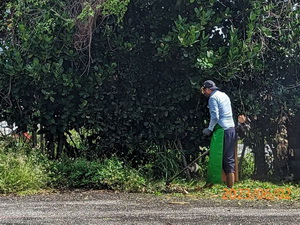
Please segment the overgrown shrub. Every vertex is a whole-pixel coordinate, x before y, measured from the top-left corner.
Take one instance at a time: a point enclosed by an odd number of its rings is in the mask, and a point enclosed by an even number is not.
[[[5,193],[18,192],[32,190],[37,190],[46,186],[50,179],[47,170],[47,160],[39,153],[34,149],[29,148],[26,144],[17,143],[6,140],[1,140],[0,143],[0,193]]]
[[[253,175],[254,171],[254,157],[252,153],[249,153],[245,155],[240,173],[240,179],[242,180],[246,179],[250,179]]]
[[[102,188],[116,190],[122,190],[131,192],[140,191],[142,190],[146,182],[144,178],[140,174],[137,170],[133,169],[128,166],[123,164],[119,159],[114,157],[109,159],[93,161],[89,161],[83,158],[73,159],[64,159],[53,164],[52,169],[52,173],[54,176],[54,185],[59,187],[74,188]]]

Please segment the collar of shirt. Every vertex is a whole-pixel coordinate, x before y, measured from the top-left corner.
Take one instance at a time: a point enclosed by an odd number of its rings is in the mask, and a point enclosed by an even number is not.
[[[215,94],[218,90],[214,90],[209,97],[210,97]]]

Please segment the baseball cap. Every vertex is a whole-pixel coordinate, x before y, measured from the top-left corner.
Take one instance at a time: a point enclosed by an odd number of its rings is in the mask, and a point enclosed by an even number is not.
[[[218,88],[215,83],[211,80],[206,80],[203,85],[202,88],[207,88],[211,90],[217,90]]]

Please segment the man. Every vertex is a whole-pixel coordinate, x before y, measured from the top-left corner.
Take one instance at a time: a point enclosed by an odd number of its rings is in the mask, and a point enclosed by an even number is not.
[[[229,188],[232,188],[234,182],[235,164],[235,151],[236,139],[235,125],[233,119],[231,104],[230,98],[224,93],[218,90],[218,88],[212,80],[206,80],[204,84],[201,89],[203,94],[209,99],[208,103],[210,115],[210,122],[208,128],[203,129],[203,134],[209,136],[213,134],[210,147],[210,158],[208,168],[208,173],[207,184],[221,183],[222,178],[222,168],[226,175],[226,183]]]

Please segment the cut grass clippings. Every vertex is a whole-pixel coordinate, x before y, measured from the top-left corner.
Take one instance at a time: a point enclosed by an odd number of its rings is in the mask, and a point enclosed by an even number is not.
[[[171,184],[166,188],[166,192],[175,195],[186,195],[198,198],[214,199],[235,200],[243,200],[247,201],[254,200],[277,201],[295,201],[300,200],[300,185],[292,183],[277,183],[257,181],[249,179],[237,182],[232,189],[227,188],[225,184],[217,184],[209,188],[202,188],[206,182],[200,181],[193,181],[189,183],[183,182],[178,181]]]

